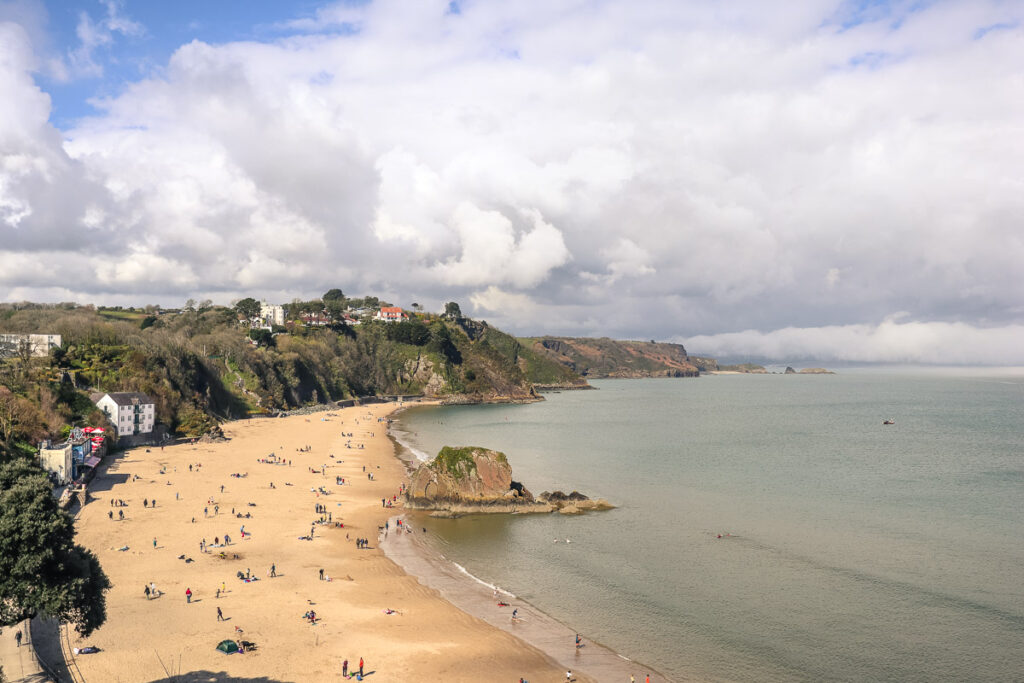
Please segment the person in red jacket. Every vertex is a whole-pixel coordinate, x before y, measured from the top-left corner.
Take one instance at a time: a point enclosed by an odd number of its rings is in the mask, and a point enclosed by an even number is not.
[[[191,603],[192,592],[190,588],[187,588],[185,592],[187,603]]]

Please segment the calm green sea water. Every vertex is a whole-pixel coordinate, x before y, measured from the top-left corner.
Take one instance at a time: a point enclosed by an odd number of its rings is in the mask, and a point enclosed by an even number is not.
[[[533,491],[573,488],[617,503],[618,510],[584,516],[477,517],[427,521],[440,551],[478,577],[502,586],[589,637],[676,678],[746,681],[1024,681],[1024,377],[852,372],[833,376],[719,376],[679,380],[594,381],[599,391],[548,394],[545,403],[415,409],[402,415],[397,436],[423,452],[434,453],[443,445],[481,445],[507,452],[516,478]]]

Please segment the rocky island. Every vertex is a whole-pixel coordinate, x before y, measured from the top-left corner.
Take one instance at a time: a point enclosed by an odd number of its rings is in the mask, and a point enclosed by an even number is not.
[[[544,513],[558,511],[564,514],[576,514],[591,510],[606,510],[615,507],[602,499],[594,500],[576,491],[566,494],[560,491],[545,492],[536,497],[519,482],[513,480],[511,467],[505,454],[481,447],[453,447],[445,446],[431,462],[421,464],[412,475],[405,499],[406,509],[431,510],[438,516],[451,516],[480,513]]]

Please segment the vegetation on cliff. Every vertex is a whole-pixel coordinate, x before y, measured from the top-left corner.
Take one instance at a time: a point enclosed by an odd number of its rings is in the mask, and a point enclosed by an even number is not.
[[[480,447],[456,447],[444,446],[438,454],[428,465],[433,469],[446,472],[455,477],[473,476],[476,472],[476,465],[473,457],[474,453],[486,452],[487,450]],[[507,465],[507,458],[503,453],[495,451],[488,451],[495,461]]]
[[[567,370],[587,378],[688,377],[699,376],[699,369],[691,360],[681,344],[634,341],[619,341],[606,338],[593,339],[585,338],[538,337],[519,339],[522,344],[532,350],[537,357],[556,362]]]
[[[536,400],[528,372],[541,377],[573,377],[564,368],[526,352],[515,338],[485,324],[462,317],[456,305],[449,316],[414,314],[407,322],[385,323],[364,318],[361,325],[306,326],[300,323],[266,329],[251,329],[241,309],[214,306],[207,302],[177,311],[105,309],[76,305],[0,304],[0,332],[61,334],[62,345],[45,358],[11,358],[0,360],[0,455],[31,454],[38,439],[59,435],[72,424],[105,425],[105,418],[89,399],[88,392],[139,391],[155,398],[158,420],[185,437],[205,433],[221,420],[359,396],[390,394],[422,394],[466,400]],[[306,302],[296,310],[315,309],[316,305]]]

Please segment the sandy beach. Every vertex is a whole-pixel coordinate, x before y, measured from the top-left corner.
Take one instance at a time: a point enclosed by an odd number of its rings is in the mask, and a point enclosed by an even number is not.
[[[387,508],[381,501],[398,495],[406,474],[380,421],[398,406],[381,404],[287,418],[240,421],[223,425],[229,441],[134,450],[111,456],[91,486],[92,499],[77,519],[78,541],[97,553],[113,585],[107,597],[108,621],[87,640],[73,639],[74,647],[96,646],[100,653],[77,656],[77,664],[86,681],[159,681],[175,674],[180,681],[340,681],[343,661],[355,672],[362,657],[368,681],[565,681],[565,671],[554,660],[508,633],[460,611],[386,558],[377,546],[379,528],[401,511],[399,501]],[[256,644],[247,653],[227,655],[214,649],[224,638]],[[155,583],[158,597],[147,597],[145,587]],[[357,539],[368,539],[368,549],[357,548]],[[264,462],[272,452],[282,464]],[[305,615],[315,610],[315,624]]]

